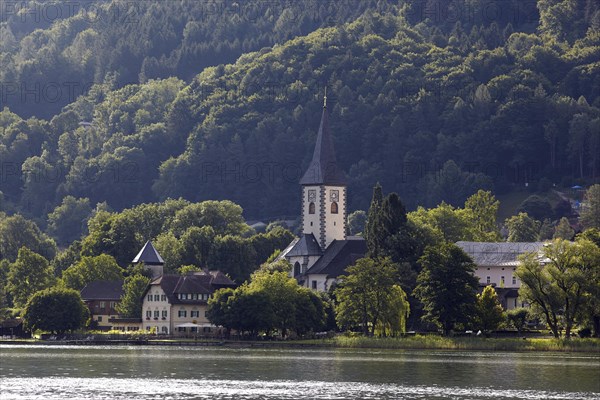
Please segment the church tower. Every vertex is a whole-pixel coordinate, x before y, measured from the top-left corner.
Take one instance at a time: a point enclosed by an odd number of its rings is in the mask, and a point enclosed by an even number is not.
[[[312,160],[308,168],[300,181],[302,188],[302,228],[305,235],[312,234],[323,251],[335,240],[346,240],[346,190],[347,184],[345,174],[338,168],[332,139],[328,122],[327,97],[325,93],[322,116]]]

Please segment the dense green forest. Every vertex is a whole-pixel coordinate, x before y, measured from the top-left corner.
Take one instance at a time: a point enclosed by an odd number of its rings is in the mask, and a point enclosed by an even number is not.
[[[0,20],[0,80],[2,87],[0,121],[1,209],[9,214],[20,213],[52,231],[51,217],[70,204],[84,210],[102,202],[106,210],[121,210],[138,204],[182,197],[192,202],[225,198],[243,206],[246,219],[296,216],[300,210],[298,181],[310,158],[320,118],[324,86],[328,86],[330,120],[339,162],[349,177],[349,210],[367,209],[373,184],[379,180],[387,189],[398,192],[409,209],[446,202],[457,207],[480,188],[499,194],[549,181],[559,185],[585,184],[598,181],[600,145],[600,8],[594,0],[485,1],[462,0],[239,2],[154,1],[130,2],[77,2],[80,9],[51,19],[48,3],[64,10],[64,2],[19,2],[17,9],[5,9]],[[80,97],[67,96],[64,87],[75,83],[86,89]],[[49,94],[56,85],[63,89],[56,97]]]

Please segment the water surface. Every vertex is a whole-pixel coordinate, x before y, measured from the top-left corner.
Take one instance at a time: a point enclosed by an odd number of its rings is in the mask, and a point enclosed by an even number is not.
[[[0,399],[249,399],[433,399],[472,400],[479,399],[600,400],[600,355],[565,353],[521,353],[348,349],[245,349],[188,347],[18,346],[0,345]]]

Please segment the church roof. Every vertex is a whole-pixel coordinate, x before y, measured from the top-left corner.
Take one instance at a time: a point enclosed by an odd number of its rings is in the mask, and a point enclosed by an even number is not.
[[[287,257],[292,256],[319,256],[323,254],[323,252],[316,239],[312,233],[304,234],[301,235],[299,239],[295,242],[293,247],[285,254]]]
[[[164,264],[164,261],[158,252],[154,247],[150,241],[147,241],[144,246],[132,261],[133,264],[139,263],[143,263],[146,265],[159,265]]]
[[[359,259],[364,257],[367,251],[366,241],[362,237],[350,236],[345,240],[334,240],[325,251],[323,255],[306,273],[306,275],[317,274],[323,274],[333,278],[346,274],[346,268],[354,264]]]
[[[347,183],[345,174],[337,165],[336,157],[332,138],[330,132],[328,120],[328,114],[326,106],[324,106],[316,143],[311,163],[306,171],[300,181],[300,185],[338,185],[345,186]]]

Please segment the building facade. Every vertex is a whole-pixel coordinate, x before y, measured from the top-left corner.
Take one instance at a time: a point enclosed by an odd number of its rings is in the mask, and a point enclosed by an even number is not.
[[[479,279],[479,283],[482,288],[489,285],[495,288],[500,302],[504,308],[508,310],[527,305],[519,301],[518,297],[518,293],[521,283],[515,273],[516,269],[519,264],[519,256],[529,253],[533,253],[539,255],[541,264],[545,262],[540,254],[544,244],[543,242],[529,242],[525,243],[507,242],[469,242],[461,241],[456,243],[462,250],[472,258],[477,267],[474,275]]]
[[[188,274],[184,276],[164,274],[151,282],[144,294],[142,309],[142,329],[159,334],[175,334],[198,333],[212,336],[218,328],[209,321],[206,316],[207,304],[209,299],[215,291],[221,288],[235,288],[236,284],[221,272],[217,271],[201,271]]]
[[[80,292],[82,299],[89,309],[91,318],[95,327],[99,330],[112,330],[113,324],[110,320],[119,317],[116,308],[123,293],[123,281],[119,280],[117,281],[94,281],[85,286]]]

